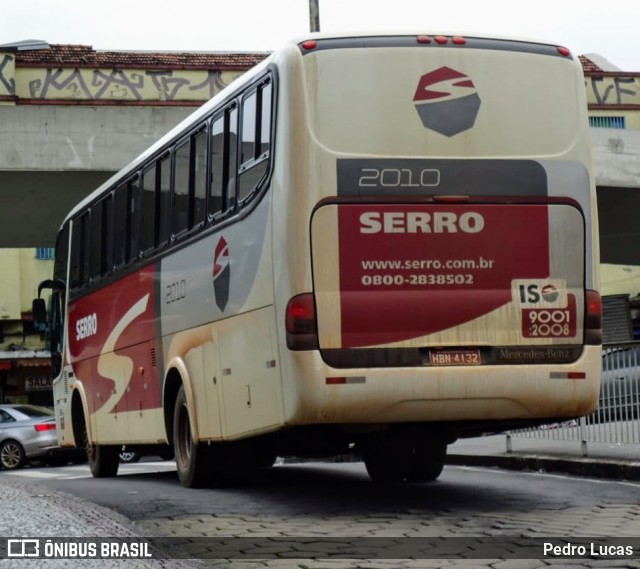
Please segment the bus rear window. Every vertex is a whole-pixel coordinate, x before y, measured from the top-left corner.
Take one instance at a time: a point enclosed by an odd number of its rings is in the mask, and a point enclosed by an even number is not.
[[[405,47],[389,49],[381,58],[378,49],[350,48],[321,51],[304,57],[307,85],[314,86],[305,89],[312,130],[319,143],[333,152],[374,156],[440,156],[445,157],[546,156],[563,152],[572,144],[582,116],[575,104],[583,95],[576,90],[574,62],[546,55],[523,53],[486,49],[426,49]],[[468,120],[455,124],[467,112]]]

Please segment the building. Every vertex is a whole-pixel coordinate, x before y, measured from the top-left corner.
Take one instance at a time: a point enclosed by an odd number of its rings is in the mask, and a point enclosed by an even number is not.
[[[51,277],[53,269],[53,248],[32,249],[20,248],[18,249],[0,249],[0,401],[21,403],[28,402],[45,405],[51,405],[51,380],[49,352],[45,350],[45,333],[34,325],[31,315],[31,300],[37,296],[38,282]]]
[[[585,76],[585,86],[588,103],[596,180],[600,231],[601,261],[601,289],[604,305],[604,329],[606,342],[628,341],[640,338],[640,233],[635,213],[640,210],[640,72],[623,72],[598,56],[589,56],[581,58]]]

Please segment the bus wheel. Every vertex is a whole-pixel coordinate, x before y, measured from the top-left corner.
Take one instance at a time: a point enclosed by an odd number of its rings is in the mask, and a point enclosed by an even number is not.
[[[274,466],[277,460],[278,456],[274,453],[266,453],[259,456],[256,462],[257,468],[270,468]]]
[[[100,478],[113,477],[117,475],[119,464],[119,455],[120,447],[115,446],[90,444],[87,448],[87,453],[89,465],[93,477]]]
[[[89,440],[86,428],[86,424],[83,421],[81,427],[80,441],[86,450],[86,454],[92,476],[96,478],[100,478],[113,477],[117,475],[119,464],[119,446],[113,446],[92,444]]]
[[[381,448],[369,450],[364,456],[364,462],[368,473],[370,477],[374,482],[388,483],[403,482],[407,476],[410,467],[412,455],[410,449],[403,448],[401,444],[396,450],[383,445]]]
[[[191,429],[189,411],[184,387],[181,387],[177,396],[174,413],[173,433],[175,457],[178,475],[181,483],[184,487],[198,488],[209,485],[211,481],[211,451],[209,447],[202,444],[198,445],[194,442]]]
[[[407,475],[407,480],[414,482],[426,482],[435,481],[440,475],[443,469],[446,455],[446,445],[436,445],[432,446],[423,446],[415,448]]]
[[[162,460],[166,461],[175,459],[174,458],[174,452],[171,448],[170,450],[164,450],[158,453],[158,455],[161,459]]]

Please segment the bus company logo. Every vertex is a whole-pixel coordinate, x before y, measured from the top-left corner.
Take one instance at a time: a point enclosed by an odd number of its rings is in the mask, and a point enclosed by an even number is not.
[[[441,67],[421,77],[413,99],[416,109],[424,127],[449,137],[469,129],[474,126],[481,102],[480,98],[471,79],[466,75],[448,67]]]
[[[225,310],[229,298],[230,276],[229,251],[228,245],[224,237],[220,237],[215,249],[213,267],[213,285],[216,304],[221,311]]]
[[[554,302],[559,298],[559,293],[556,287],[552,284],[548,284],[542,288],[541,293],[543,299],[548,302]]]
[[[564,284],[556,280],[556,282],[534,281],[517,281],[517,292],[521,305],[537,305],[543,302],[550,303],[558,303],[562,305],[566,305],[566,292]]]
[[[98,319],[96,313],[81,318],[76,321],[76,341],[82,340],[88,337],[96,335],[98,332]]]

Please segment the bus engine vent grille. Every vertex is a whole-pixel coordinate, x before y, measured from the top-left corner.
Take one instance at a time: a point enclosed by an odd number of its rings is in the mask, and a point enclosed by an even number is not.
[[[157,367],[157,360],[156,351],[155,347],[153,348],[151,348],[151,363],[152,367]]]
[[[63,392],[65,397],[69,395],[69,374],[67,370],[63,371]]]

